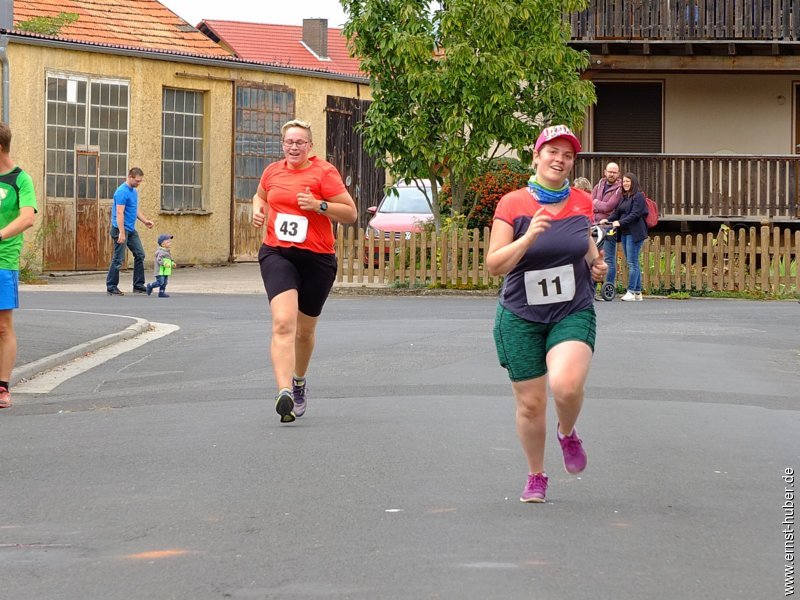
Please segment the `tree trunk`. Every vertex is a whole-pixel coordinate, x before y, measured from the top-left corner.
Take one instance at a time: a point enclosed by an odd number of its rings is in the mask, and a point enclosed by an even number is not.
[[[451,210],[451,216],[463,214],[466,192],[466,179],[461,175],[451,171],[449,178],[451,185],[451,195],[452,199]]]
[[[441,230],[441,219],[439,199],[439,192],[435,168],[431,167],[429,170],[429,177],[431,193],[431,207],[434,219],[435,230],[438,234]]]

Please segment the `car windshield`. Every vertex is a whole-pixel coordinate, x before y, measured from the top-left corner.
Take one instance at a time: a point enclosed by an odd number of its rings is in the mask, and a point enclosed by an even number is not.
[[[382,201],[378,210],[380,213],[425,213],[430,214],[431,210],[427,200],[420,189],[414,186],[409,187],[397,187],[398,195],[391,194],[387,194]],[[430,190],[428,187],[427,192],[430,198]]]

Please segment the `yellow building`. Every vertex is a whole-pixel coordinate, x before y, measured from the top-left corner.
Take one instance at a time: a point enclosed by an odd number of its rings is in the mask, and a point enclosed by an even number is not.
[[[39,204],[38,227],[47,226],[40,252],[44,270],[105,270],[113,247],[109,232],[112,197],[132,166],[142,167],[146,177],[139,190],[141,211],[156,223],[152,230],[137,226],[150,259],[159,233],[167,232],[176,237],[176,260],[182,264],[214,264],[255,258],[262,234],[249,225],[250,201],[264,166],[282,157],[279,126],[293,118],[302,118],[313,123],[317,155],[338,160],[344,176],[361,149],[337,157],[335,141],[343,125],[328,108],[344,101],[361,105],[369,96],[368,82],[363,76],[240,59],[154,0],[108,0],[103,11],[92,10],[97,4],[77,0],[70,5],[82,10],[76,17],[57,12],[57,6],[26,0],[14,1],[14,27],[3,36],[3,115],[13,130],[12,156],[33,178]],[[24,31],[37,16],[63,22],[56,34]],[[35,242],[36,230],[25,237],[29,247]],[[358,189],[358,177],[351,179],[352,193]]]

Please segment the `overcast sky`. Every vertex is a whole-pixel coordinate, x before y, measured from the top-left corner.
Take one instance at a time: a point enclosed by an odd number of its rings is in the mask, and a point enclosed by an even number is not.
[[[338,0],[165,0],[158,0],[164,5],[192,25],[196,25],[203,19],[229,20],[275,24],[302,25],[303,18],[327,18],[329,27],[341,27],[347,18]]]

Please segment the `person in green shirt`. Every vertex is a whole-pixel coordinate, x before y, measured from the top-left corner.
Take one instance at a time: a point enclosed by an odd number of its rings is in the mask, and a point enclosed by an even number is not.
[[[0,409],[10,407],[12,402],[9,390],[9,383],[17,352],[17,342],[13,322],[13,310],[19,307],[18,283],[19,279],[19,262],[23,239],[22,232],[34,225],[37,209],[36,198],[31,177],[16,165],[10,157],[10,150],[12,134],[10,127],[6,123],[0,122]]]

